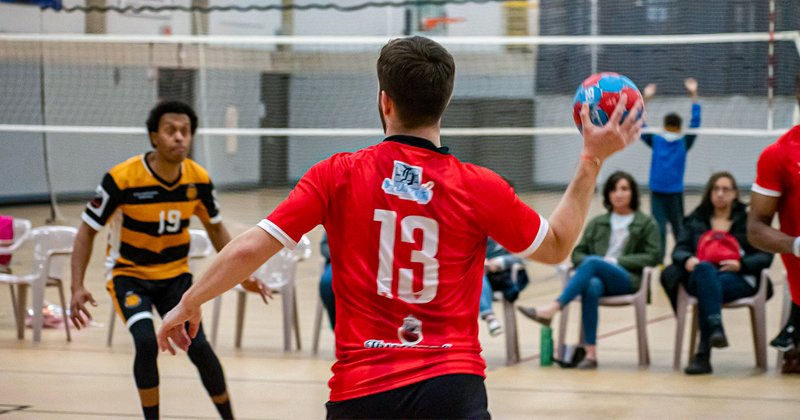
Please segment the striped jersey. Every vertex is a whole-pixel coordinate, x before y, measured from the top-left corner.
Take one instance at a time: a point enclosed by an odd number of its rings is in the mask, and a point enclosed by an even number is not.
[[[205,169],[190,159],[183,160],[178,180],[169,183],[160,178],[148,164],[144,154],[129,159],[111,169],[104,177],[82,215],[82,220],[95,230],[100,230],[106,223],[110,224],[108,255],[106,266],[112,277],[122,275],[147,280],[169,279],[189,272],[188,259],[190,236],[188,229],[190,217],[196,215],[205,223],[220,223],[221,219],[213,185]]]

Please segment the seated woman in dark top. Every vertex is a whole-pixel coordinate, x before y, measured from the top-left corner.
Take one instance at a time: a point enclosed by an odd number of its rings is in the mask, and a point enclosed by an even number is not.
[[[672,253],[673,264],[665,269],[661,277],[661,282],[674,305],[678,283],[683,284],[689,294],[697,297],[699,314],[700,338],[699,350],[685,370],[685,374],[711,374],[710,353],[712,347],[723,348],[728,346],[721,319],[721,308],[722,304],[753,295],[758,291],[761,271],[771,266],[773,255],[757,250],[747,241],[747,206],[740,201],[738,185],[729,172],[717,172],[711,176],[706,186],[701,203],[683,222],[683,230]],[[702,236],[711,230],[726,232],[736,239],[740,250],[738,258],[722,260],[718,264],[707,261],[701,261],[698,257],[698,244]]]

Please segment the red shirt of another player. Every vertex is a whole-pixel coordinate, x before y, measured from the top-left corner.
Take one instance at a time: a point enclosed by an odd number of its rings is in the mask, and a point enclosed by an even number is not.
[[[520,200],[506,182],[490,170],[462,162],[427,140],[408,136],[391,136],[381,143],[354,153],[337,154],[313,166],[303,177],[289,197],[258,225],[291,249],[305,232],[322,223],[328,234],[333,274],[333,287],[336,298],[336,362],[332,368],[334,375],[330,381],[331,401],[350,399],[394,389],[440,375],[460,373],[484,375],[485,367],[478,338],[478,313],[487,238],[491,236],[508,250],[524,257],[534,252],[547,235],[548,223]]]
[[[752,187],[753,192],[772,197],[780,197],[777,210],[779,217],[781,232],[793,237],[800,236],[800,126],[794,126],[776,142],[765,149],[758,160],[756,180]],[[781,254],[787,272],[787,276],[792,290],[792,296],[800,296],[800,259],[790,254]]]

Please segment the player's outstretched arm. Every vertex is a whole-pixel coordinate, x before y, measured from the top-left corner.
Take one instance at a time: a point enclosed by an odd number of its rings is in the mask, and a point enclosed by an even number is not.
[[[796,239],[776,229],[772,228],[771,224],[778,207],[779,198],[765,195],[755,192],[751,192],[751,208],[748,217],[748,241],[755,247],[767,252],[783,254],[790,254],[795,253],[794,247],[794,243]]]
[[[73,323],[78,330],[87,326],[92,319],[91,315],[86,307],[90,303],[93,307],[97,305],[91,294],[84,286],[84,280],[86,269],[90,259],[94,241],[97,231],[90,227],[87,223],[83,222],[80,226],[75,240],[71,257],[71,290],[70,317]]]
[[[192,338],[196,336],[201,318],[200,305],[225,292],[240,283],[265,262],[283,248],[283,244],[261,228],[253,227],[233,240],[225,246],[206,271],[183,296],[179,304],[165,316],[157,337],[160,350],[175,353],[167,338],[172,339],[176,346],[186,351]],[[183,327],[185,322],[189,322],[188,331]]]
[[[588,105],[584,104],[581,111],[584,141],[584,147],[577,173],[569,185],[559,204],[549,218],[549,230],[541,245],[529,258],[535,261],[550,264],[558,264],[568,257],[577,240],[586,218],[596,185],[596,181],[601,165],[607,158],[626,147],[639,138],[644,119],[644,108],[640,100],[629,113],[632,117],[642,112],[641,117],[637,119],[630,117],[620,124],[627,98],[624,93],[608,121],[604,126],[596,126],[591,122]]]
[[[203,220],[204,226],[208,234],[209,238],[214,246],[216,251],[219,252],[231,241],[230,233],[222,222],[214,224],[209,221]],[[265,304],[269,304],[267,299],[272,299],[272,291],[267,285],[256,278],[251,276],[249,279],[245,279],[242,284],[246,290],[259,293]]]

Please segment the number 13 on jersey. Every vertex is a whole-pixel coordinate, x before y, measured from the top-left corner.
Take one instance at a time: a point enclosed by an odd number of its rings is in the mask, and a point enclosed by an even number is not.
[[[401,241],[408,243],[414,243],[414,232],[418,229],[423,231],[422,250],[411,250],[411,262],[423,265],[422,290],[415,292],[413,288],[413,281],[414,277],[412,268],[399,268],[398,273],[398,298],[408,303],[419,304],[427,303],[433,300],[436,295],[439,281],[438,276],[439,263],[436,257],[438,251],[439,235],[439,227],[437,221],[423,216],[407,216],[400,221]],[[374,221],[381,223],[380,234],[379,264],[377,276],[377,293],[390,299],[394,298],[392,292],[394,257],[394,246],[396,238],[397,213],[393,211],[376,209],[374,213]]]

